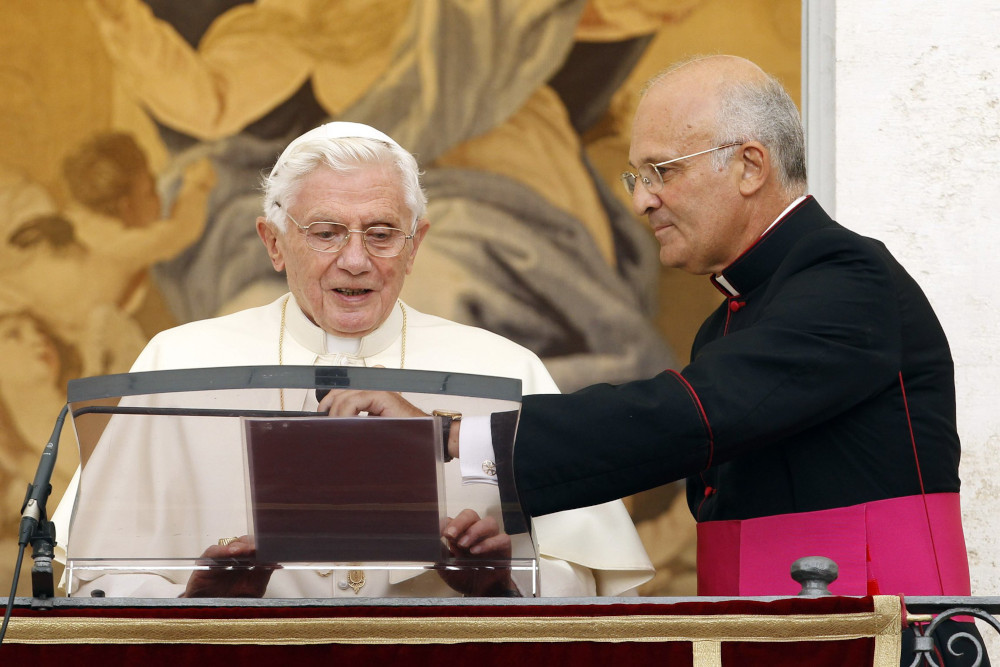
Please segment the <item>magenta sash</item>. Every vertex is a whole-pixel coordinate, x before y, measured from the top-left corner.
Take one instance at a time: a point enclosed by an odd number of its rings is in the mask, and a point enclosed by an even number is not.
[[[836,595],[865,595],[884,594],[969,596],[970,580],[958,493],[941,493],[889,499],[829,510],[769,516],[748,520],[699,522],[697,547],[698,594],[712,596],[757,596],[796,595],[801,587],[789,575],[791,563],[803,556],[826,556],[838,563],[839,577],[828,589]]]

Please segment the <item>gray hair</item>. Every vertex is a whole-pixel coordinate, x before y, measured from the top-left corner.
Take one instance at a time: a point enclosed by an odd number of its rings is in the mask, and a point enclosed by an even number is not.
[[[794,198],[806,193],[807,184],[804,133],[798,109],[778,79],[765,73],[760,79],[726,81],[721,87],[714,142],[719,145],[735,141],[760,141],[770,152],[772,166],[776,167],[779,182],[787,195]],[[640,97],[644,95],[670,75],[687,66],[709,58],[705,56],[696,56],[676,63],[655,75],[641,88]],[[740,147],[733,147],[711,153],[712,167],[721,171]]]
[[[757,140],[768,149],[780,183],[785,193],[794,198],[805,193],[807,182],[803,128],[798,109],[780,82],[774,76],[766,75],[760,80],[731,82],[723,85],[716,127],[716,140],[719,144],[736,140],[745,141]],[[722,169],[738,148],[734,147],[712,154],[713,166],[717,169]]]
[[[410,233],[416,228],[416,221],[426,215],[427,198],[419,182],[420,173],[418,165],[412,154],[398,146],[376,139],[357,137],[332,138],[317,138],[301,142],[288,156],[282,155],[282,160],[262,182],[264,196],[263,209],[265,217],[283,233],[287,229],[286,212],[294,206],[302,180],[322,165],[338,173],[348,173],[376,165],[390,165],[395,167],[399,175],[405,203],[412,217]]]

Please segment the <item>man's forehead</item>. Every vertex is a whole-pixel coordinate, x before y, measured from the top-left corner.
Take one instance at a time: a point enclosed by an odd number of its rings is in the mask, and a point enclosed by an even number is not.
[[[649,91],[639,104],[633,123],[629,157],[633,165],[649,162],[658,162],[682,155],[690,148],[713,136],[716,104],[714,98],[702,91],[685,92],[686,88],[665,80]]]
[[[403,218],[408,215],[404,190],[400,179],[390,165],[374,164],[343,172],[324,167],[318,168],[302,179],[299,191],[295,199],[295,207],[310,215],[320,214],[325,211],[342,214],[352,211],[357,211],[378,216],[392,216]]]
[[[707,140],[711,139],[712,133],[701,125],[694,123],[652,123],[644,127],[637,124],[634,128],[629,153],[629,161],[634,167],[644,163],[657,163],[679,157],[694,150]]]
[[[316,196],[343,197],[353,197],[377,192],[382,196],[388,193],[404,193],[401,179],[391,165],[376,163],[372,164],[364,164],[344,170],[336,170],[326,165],[320,164],[300,180],[300,197],[310,192]]]

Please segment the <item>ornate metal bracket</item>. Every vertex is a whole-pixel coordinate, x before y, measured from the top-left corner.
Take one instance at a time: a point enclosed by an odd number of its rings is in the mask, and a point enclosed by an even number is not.
[[[1000,623],[988,612],[978,608],[968,607],[955,607],[934,616],[912,615],[907,617],[909,622],[930,620],[929,624],[923,628],[918,625],[914,626],[914,658],[909,667],[917,667],[925,662],[932,667],[943,667],[934,659],[935,651],[933,632],[945,621],[956,616],[970,616],[983,620],[1000,633]],[[945,647],[950,655],[957,656],[964,655],[964,651],[957,650],[957,645],[962,639],[976,651],[976,657],[973,667],[979,667],[986,653],[980,637],[966,632],[960,632],[950,637]]]
[[[935,656],[940,655],[935,649],[935,641],[933,634],[944,622],[957,616],[972,617],[983,620],[1000,634],[1000,622],[992,614],[1000,612],[1000,598],[941,597],[906,597],[905,602],[907,613],[907,622],[912,625],[914,633],[913,653],[915,657],[908,667],[918,667],[925,664],[931,667],[944,667],[936,661]],[[812,556],[798,559],[791,565],[791,577],[802,586],[799,595],[811,597],[831,595],[827,587],[838,577],[838,565],[827,557]],[[956,657],[966,655],[960,648],[974,649],[976,657],[972,667],[977,667],[982,664],[986,651],[980,636],[966,632],[958,632],[949,638],[943,650]],[[928,613],[910,613],[915,611]]]

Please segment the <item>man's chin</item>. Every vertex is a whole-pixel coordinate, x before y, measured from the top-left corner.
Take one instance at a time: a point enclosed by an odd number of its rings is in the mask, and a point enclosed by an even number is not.
[[[675,248],[669,247],[661,246],[659,253],[659,260],[661,265],[666,268],[684,269],[685,263],[685,259],[679,255]]]
[[[343,338],[356,338],[364,336],[370,333],[376,329],[380,323],[376,318],[367,317],[359,318],[342,318],[328,318],[320,321],[319,325],[326,333]]]
[[[359,338],[371,333],[374,329],[374,327],[355,329],[344,327],[320,327],[327,333],[334,336],[342,338]]]

